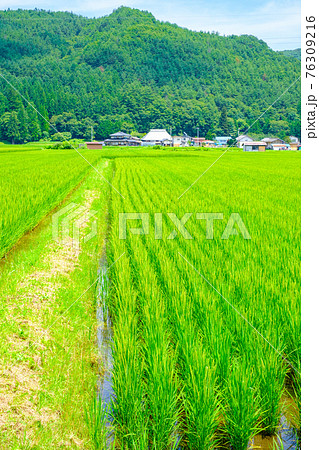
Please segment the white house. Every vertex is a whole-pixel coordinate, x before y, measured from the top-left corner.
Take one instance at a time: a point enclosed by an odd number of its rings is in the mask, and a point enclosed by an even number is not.
[[[148,133],[141,139],[142,143],[143,146],[147,146],[160,145],[167,146],[172,144],[172,136],[164,129],[151,129],[149,133]]]
[[[237,144],[237,145],[239,148],[243,148],[245,142],[253,142],[253,140],[250,136],[246,135],[241,135],[236,138]]]
[[[271,148],[274,150],[288,150],[290,149],[290,145],[286,143],[280,143],[282,144],[277,143],[273,143],[272,145],[271,143]]]
[[[183,136],[173,136],[172,141],[173,139],[173,146],[176,147],[188,147],[191,139],[188,135],[184,134]]]

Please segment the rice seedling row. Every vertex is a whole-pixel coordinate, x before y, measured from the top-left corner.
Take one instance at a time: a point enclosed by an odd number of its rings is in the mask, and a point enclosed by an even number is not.
[[[91,167],[86,161],[73,150],[39,150],[37,151],[24,151],[20,153],[6,153],[0,154],[1,175],[0,182],[0,190],[2,194],[0,202],[1,211],[0,224],[0,258],[6,253],[25,232],[33,228],[45,215],[62,201],[65,197],[81,180]],[[93,151],[82,151],[85,157],[94,166],[101,157],[101,152]]]
[[[131,422],[128,434],[143,436],[138,448],[170,448],[173,444],[177,428],[183,444],[190,448],[215,448],[217,439],[223,434],[234,449],[245,449],[251,436],[261,430],[268,435],[277,431],[282,410],[282,399],[287,372],[293,373],[291,366],[234,311],[198,274],[191,266],[206,277],[289,361],[294,355],[298,363],[300,330],[299,317],[299,279],[298,254],[299,250],[298,175],[299,162],[296,155],[268,155],[227,155],[222,164],[193,189],[178,203],[176,199],[206,165],[210,158],[145,158],[117,159],[114,181],[124,194],[125,200],[113,195],[111,244],[114,259],[125,251],[125,256],[112,269],[115,291],[110,300],[115,332],[114,359],[119,362],[126,353],[126,365],[122,363],[121,374],[114,366],[115,388],[115,415],[119,430],[123,423],[117,407],[127,415],[140,413],[138,421]],[[240,212],[253,239],[246,241],[238,235],[226,241],[220,239],[223,227],[216,225],[216,239],[205,240],[205,223],[190,221],[187,227],[194,239],[186,241],[179,236],[167,241],[173,226],[165,213],[174,211],[179,219],[187,212],[222,212],[226,218],[234,211]],[[151,218],[150,234],[143,236],[128,234],[125,241],[118,239],[118,216],[120,212],[148,212]],[[154,239],[153,214],[163,212],[163,240]],[[140,386],[132,411],[128,406],[130,384]],[[118,342],[128,343],[131,338],[134,342],[121,353]],[[124,401],[117,392],[122,390],[124,383],[127,394]],[[134,326],[125,325],[125,331],[119,329],[130,319]],[[144,426],[141,433],[136,424],[142,421]],[[135,448],[133,442],[126,442],[127,448]],[[132,379],[123,377],[128,370]],[[186,256],[189,266],[178,253]],[[233,187],[238,181],[240,192]],[[295,386],[300,382],[295,376]]]

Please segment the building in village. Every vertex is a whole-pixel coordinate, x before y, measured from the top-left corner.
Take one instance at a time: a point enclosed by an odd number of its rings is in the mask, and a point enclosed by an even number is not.
[[[192,138],[191,142],[193,146],[203,146],[204,142],[206,141],[205,137],[196,137]]]
[[[173,136],[172,139],[172,143],[173,147],[187,147],[190,145],[192,138],[185,133],[183,133],[183,136]]]
[[[85,144],[88,150],[89,149],[102,149],[102,148],[104,144],[104,142],[97,142],[94,141],[90,142],[86,142]]]
[[[110,135],[109,138],[104,141],[104,144],[108,146],[139,146],[141,145],[141,141],[139,138],[131,136],[131,135],[120,131],[118,132]]]
[[[274,144],[271,144],[271,149],[274,150],[289,150],[291,148],[289,144],[285,143],[279,143],[281,144],[276,143],[272,143]]]
[[[243,151],[265,151],[266,149],[266,143],[263,141],[251,141],[247,142],[244,142],[243,145]]]
[[[207,139],[203,142],[202,146],[205,147],[215,147],[217,146],[216,142],[212,140],[207,140]]]
[[[218,136],[215,138],[215,142],[216,142],[218,146],[226,147],[229,140],[232,139],[231,136]]]
[[[236,138],[237,143],[237,147],[242,148],[245,142],[253,142],[254,140],[250,136],[246,135],[241,135]]]
[[[289,136],[290,142],[290,149],[293,150],[299,150],[301,148],[301,144],[298,137],[293,136]]]
[[[142,145],[145,146],[161,145],[162,146],[171,146],[173,142],[173,139],[171,135],[164,129],[151,129],[150,132],[145,135],[141,140]]]
[[[273,145],[276,144],[287,145],[284,140],[278,138],[274,138],[266,137],[261,140],[266,143],[266,148],[269,149],[273,149]]]

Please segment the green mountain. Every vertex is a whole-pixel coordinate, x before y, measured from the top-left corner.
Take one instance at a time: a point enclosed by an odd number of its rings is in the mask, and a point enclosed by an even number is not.
[[[193,135],[199,126],[201,135],[228,134],[237,135],[237,129],[243,133],[300,75],[300,62],[270,49],[265,42],[248,35],[222,37],[217,33],[195,32],[156,19],[148,12],[122,7],[107,16],[92,20],[71,13],[36,10],[0,11],[0,72],[11,84],[0,78],[0,139],[13,138],[17,141],[37,139],[44,135],[55,133],[48,125],[45,119],[49,120],[59,132],[71,133],[72,137],[89,137],[92,125],[97,139],[101,139],[116,130],[146,132],[151,128],[164,127],[175,133],[186,132]],[[290,134],[300,136],[300,84],[298,80],[252,127],[249,132],[286,136]],[[21,99],[14,88],[24,95],[25,100]],[[39,117],[27,101],[41,113]]]
[[[301,48],[296,48],[298,49],[290,50],[286,50],[279,52],[282,54],[289,57],[293,57],[301,61]]]

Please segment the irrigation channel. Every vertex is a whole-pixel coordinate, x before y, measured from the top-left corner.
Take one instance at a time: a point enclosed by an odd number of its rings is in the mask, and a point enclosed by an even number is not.
[[[113,448],[114,442],[114,438],[112,426],[112,401],[116,398],[112,384],[113,357],[112,353],[113,339],[112,323],[106,303],[109,292],[110,281],[108,275],[108,267],[106,258],[104,255],[100,260],[98,273],[97,294],[97,310],[96,314],[97,320],[97,343],[102,363],[102,374],[98,382],[97,396],[102,402],[103,409],[106,415],[106,425],[109,429],[106,440],[105,449]],[[296,431],[289,423],[285,416],[281,416],[281,427],[278,434],[279,438],[273,437],[264,440],[260,434],[254,437],[248,446],[248,450],[258,449],[263,450],[271,450],[275,449],[282,450],[299,450],[300,448]],[[176,435],[176,445],[175,450],[182,450],[186,447],[178,447],[181,440],[180,436]],[[237,450],[230,447],[223,447],[224,450]]]
[[[100,260],[98,273],[97,294],[97,309],[96,313],[97,321],[97,344],[102,363],[102,375],[99,379],[98,384],[98,400],[102,401],[103,410],[107,416],[106,420],[106,424],[110,429],[107,436],[106,448],[111,448],[114,439],[112,431],[112,401],[115,396],[112,385],[112,371],[113,367],[112,344],[113,337],[111,320],[106,305],[106,301],[109,290],[109,282],[107,262],[106,258],[104,255]]]

